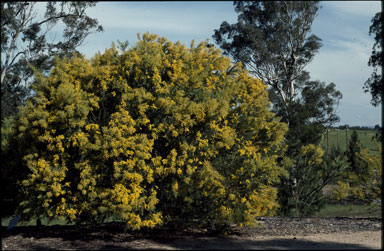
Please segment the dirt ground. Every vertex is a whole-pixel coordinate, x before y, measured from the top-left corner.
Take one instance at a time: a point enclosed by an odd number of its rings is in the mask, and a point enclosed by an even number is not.
[[[2,229],[2,250],[110,250],[133,249],[152,249],[175,250],[190,249],[243,250],[248,249],[261,250],[266,249],[291,250],[332,249],[336,250],[353,249],[382,249],[382,231],[381,219],[315,219],[311,218],[301,219],[263,218],[259,221],[263,223],[263,227],[253,228],[245,227],[241,228],[233,227],[232,231],[227,235],[204,229],[189,229],[179,230],[163,229],[155,231],[127,232],[122,231],[121,225],[113,224],[107,224],[95,226],[79,227],[56,226],[48,227],[17,227],[11,230]]]

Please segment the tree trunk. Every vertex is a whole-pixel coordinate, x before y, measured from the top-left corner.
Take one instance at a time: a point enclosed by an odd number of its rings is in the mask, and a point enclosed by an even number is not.
[[[7,69],[7,67],[4,67],[4,68],[1,73],[1,83],[3,83],[3,79],[4,80]]]

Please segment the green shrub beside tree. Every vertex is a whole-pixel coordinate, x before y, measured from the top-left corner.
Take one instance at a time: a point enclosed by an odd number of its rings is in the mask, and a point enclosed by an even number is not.
[[[370,205],[377,205],[381,206],[382,176],[381,145],[376,143],[379,154],[372,153],[366,148],[362,147],[357,134],[356,131],[353,131],[350,140],[347,154],[348,168],[343,174],[341,178],[337,183],[337,188],[333,190],[331,198],[337,200],[345,200],[345,199],[359,203],[362,203]]]

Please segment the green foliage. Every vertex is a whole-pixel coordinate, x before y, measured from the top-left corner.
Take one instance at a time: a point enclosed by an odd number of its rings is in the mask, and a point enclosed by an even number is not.
[[[361,152],[362,146],[358,137],[358,134],[356,130],[353,130],[350,138],[348,147],[347,156],[351,171],[357,174],[360,174],[362,171],[360,167],[361,167],[361,163],[358,163],[359,160],[358,160],[360,152]]]
[[[272,92],[270,92],[271,101],[274,105],[273,110],[276,114],[282,118],[282,121],[287,123],[289,127],[289,131],[286,135],[286,139],[289,146],[287,154],[294,159],[299,153],[301,146],[311,144],[318,145],[326,128],[339,120],[335,109],[342,97],[341,93],[335,89],[335,84],[331,83],[327,85],[317,81],[309,81],[307,79],[303,81],[307,83],[305,85],[301,90],[301,96],[296,98],[294,101],[284,102]]]
[[[371,102],[373,106],[379,106],[382,102],[382,98],[383,92],[382,94],[383,87],[382,74],[378,73],[378,69],[382,66],[383,59],[383,52],[382,43],[383,39],[382,16],[382,12],[378,12],[372,19],[372,23],[369,29],[369,35],[374,35],[375,42],[372,51],[371,57],[369,58],[368,65],[373,67],[374,69],[372,73],[370,78],[365,82],[363,88],[365,92],[370,92],[372,97]]]
[[[28,96],[33,95],[29,87],[33,77],[33,72],[30,66],[34,67],[47,74],[52,67],[54,57],[70,57],[76,49],[91,32],[104,30],[98,24],[97,20],[88,17],[85,13],[88,8],[96,5],[95,2],[78,1],[74,2],[47,2],[44,15],[36,15],[36,2],[19,1],[1,2],[1,119],[17,114],[18,106],[24,104],[25,100]],[[56,36],[52,40],[49,32],[60,20],[64,25],[62,36]]]
[[[353,155],[354,165],[353,167],[351,162],[348,169],[337,183],[337,188],[332,191],[332,198],[336,200],[342,200],[346,199],[361,202],[372,205],[377,205],[381,206],[381,196],[383,187],[382,184],[382,174],[381,145],[377,144],[379,155],[370,153],[367,148],[361,148],[361,150]]]
[[[289,170],[290,175],[288,179],[283,179],[279,188],[280,214],[283,215],[289,215],[294,208],[297,217],[310,216],[319,211],[323,208],[327,200],[326,196],[322,194],[322,189],[327,185],[337,181],[347,167],[347,162],[338,149],[333,149],[329,155],[325,155],[321,147],[310,144],[301,147],[300,151],[297,158]]]
[[[237,23],[233,24],[223,22],[218,30],[215,30],[213,37],[218,45],[223,49],[226,54],[232,56],[235,61],[242,62],[249,71],[271,87],[284,102],[293,101],[298,93],[296,89],[301,78],[305,77],[309,74],[303,70],[312,59],[321,46],[321,39],[314,35],[310,35],[312,23],[317,14],[319,8],[318,1],[234,1],[235,11],[239,14]]]
[[[12,166],[16,171],[27,170],[27,175],[20,177],[24,197],[18,209],[24,219],[41,216],[53,219],[58,217],[77,222],[96,220],[114,216],[126,221],[128,228],[153,227],[165,222],[176,221],[192,222],[197,218],[201,224],[225,224],[229,222],[252,224],[256,216],[273,214],[278,206],[276,185],[285,171],[276,161],[283,150],[283,138],[287,128],[269,110],[269,102],[266,87],[262,82],[249,76],[240,64],[234,65],[217,50],[204,43],[189,48],[146,33],[134,47],[119,52],[114,46],[89,60],[77,55],[71,59],[57,60],[55,66],[47,78],[38,73],[33,88],[37,95],[28,102],[15,119],[13,124],[14,132],[7,136],[15,140],[11,149],[17,149],[24,162],[18,166]]]
[[[284,215],[288,214],[295,207],[297,215],[310,215],[317,211],[324,205],[325,199],[321,193],[321,188],[336,178],[343,168],[344,164],[339,162],[334,154],[329,160],[329,156],[319,157],[323,163],[314,165],[308,163],[309,159],[315,157],[314,153],[320,150],[319,145],[324,131],[326,127],[339,119],[335,113],[335,107],[341,97],[341,93],[335,90],[335,85],[332,83],[328,85],[315,81],[309,81],[301,91],[301,97],[293,101],[285,102],[271,92],[271,100],[275,104],[273,110],[277,115],[282,117],[282,120],[288,124],[289,129],[285,137],[287,145],[286,157],[293,161],[292,166],[288,169],[290,178],[283,180],[280,184],[279,189],[280,213]],[[303,150],[308,148],[313,149],[305,154],[312,152],[309,156],[303,155]]]
[[[9,216],[13,214],[17,206],[20,199],[20,191],[18,187],[16,182],[17,178],[21,176],[27,172],[19,170],[13,167],[23,164],[18,153],[18,149],[12,149],[13,146],[15,146],[15,139],[11,137],[15,132],[14,121],[14,117],[11,116],[4,120],[1,129],[1,159],[3,163],[0,169],[0,179],[2,186],[2,198],[1,217]]]

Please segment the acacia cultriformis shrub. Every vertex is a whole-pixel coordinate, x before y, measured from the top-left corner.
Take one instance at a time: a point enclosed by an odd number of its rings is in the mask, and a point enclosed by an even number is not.
[[[24,197],[19,209],[24,217],[62,217],[69,221],[88,221],[110,216],[125,220],[129,228],[153,227],[164,222],[181,220],[190,222],[195,219],[212,224],[229,222],[251,224],[256,216],[273,214],[278,205],[276,200],[277,192],[275,186],[284,171],[277,163],[277,158],[281,151],[286,125],[280,122],[270,111],[266,85],[254,78],[238,64],[234,65],[216,49],[204,43],[187,48],[179,43],[173,43],[155,35],[144,34],[138,43],[131,48],[118,50],[113,46],[102,54],[98,53],[90,60],[80,56],[59,60],[48,76],[37,74],[33,89],[36,95],[28,101],[14,121],[13,130],[24,165],[19,168],[28,168],[28,173],[21,181]]]

